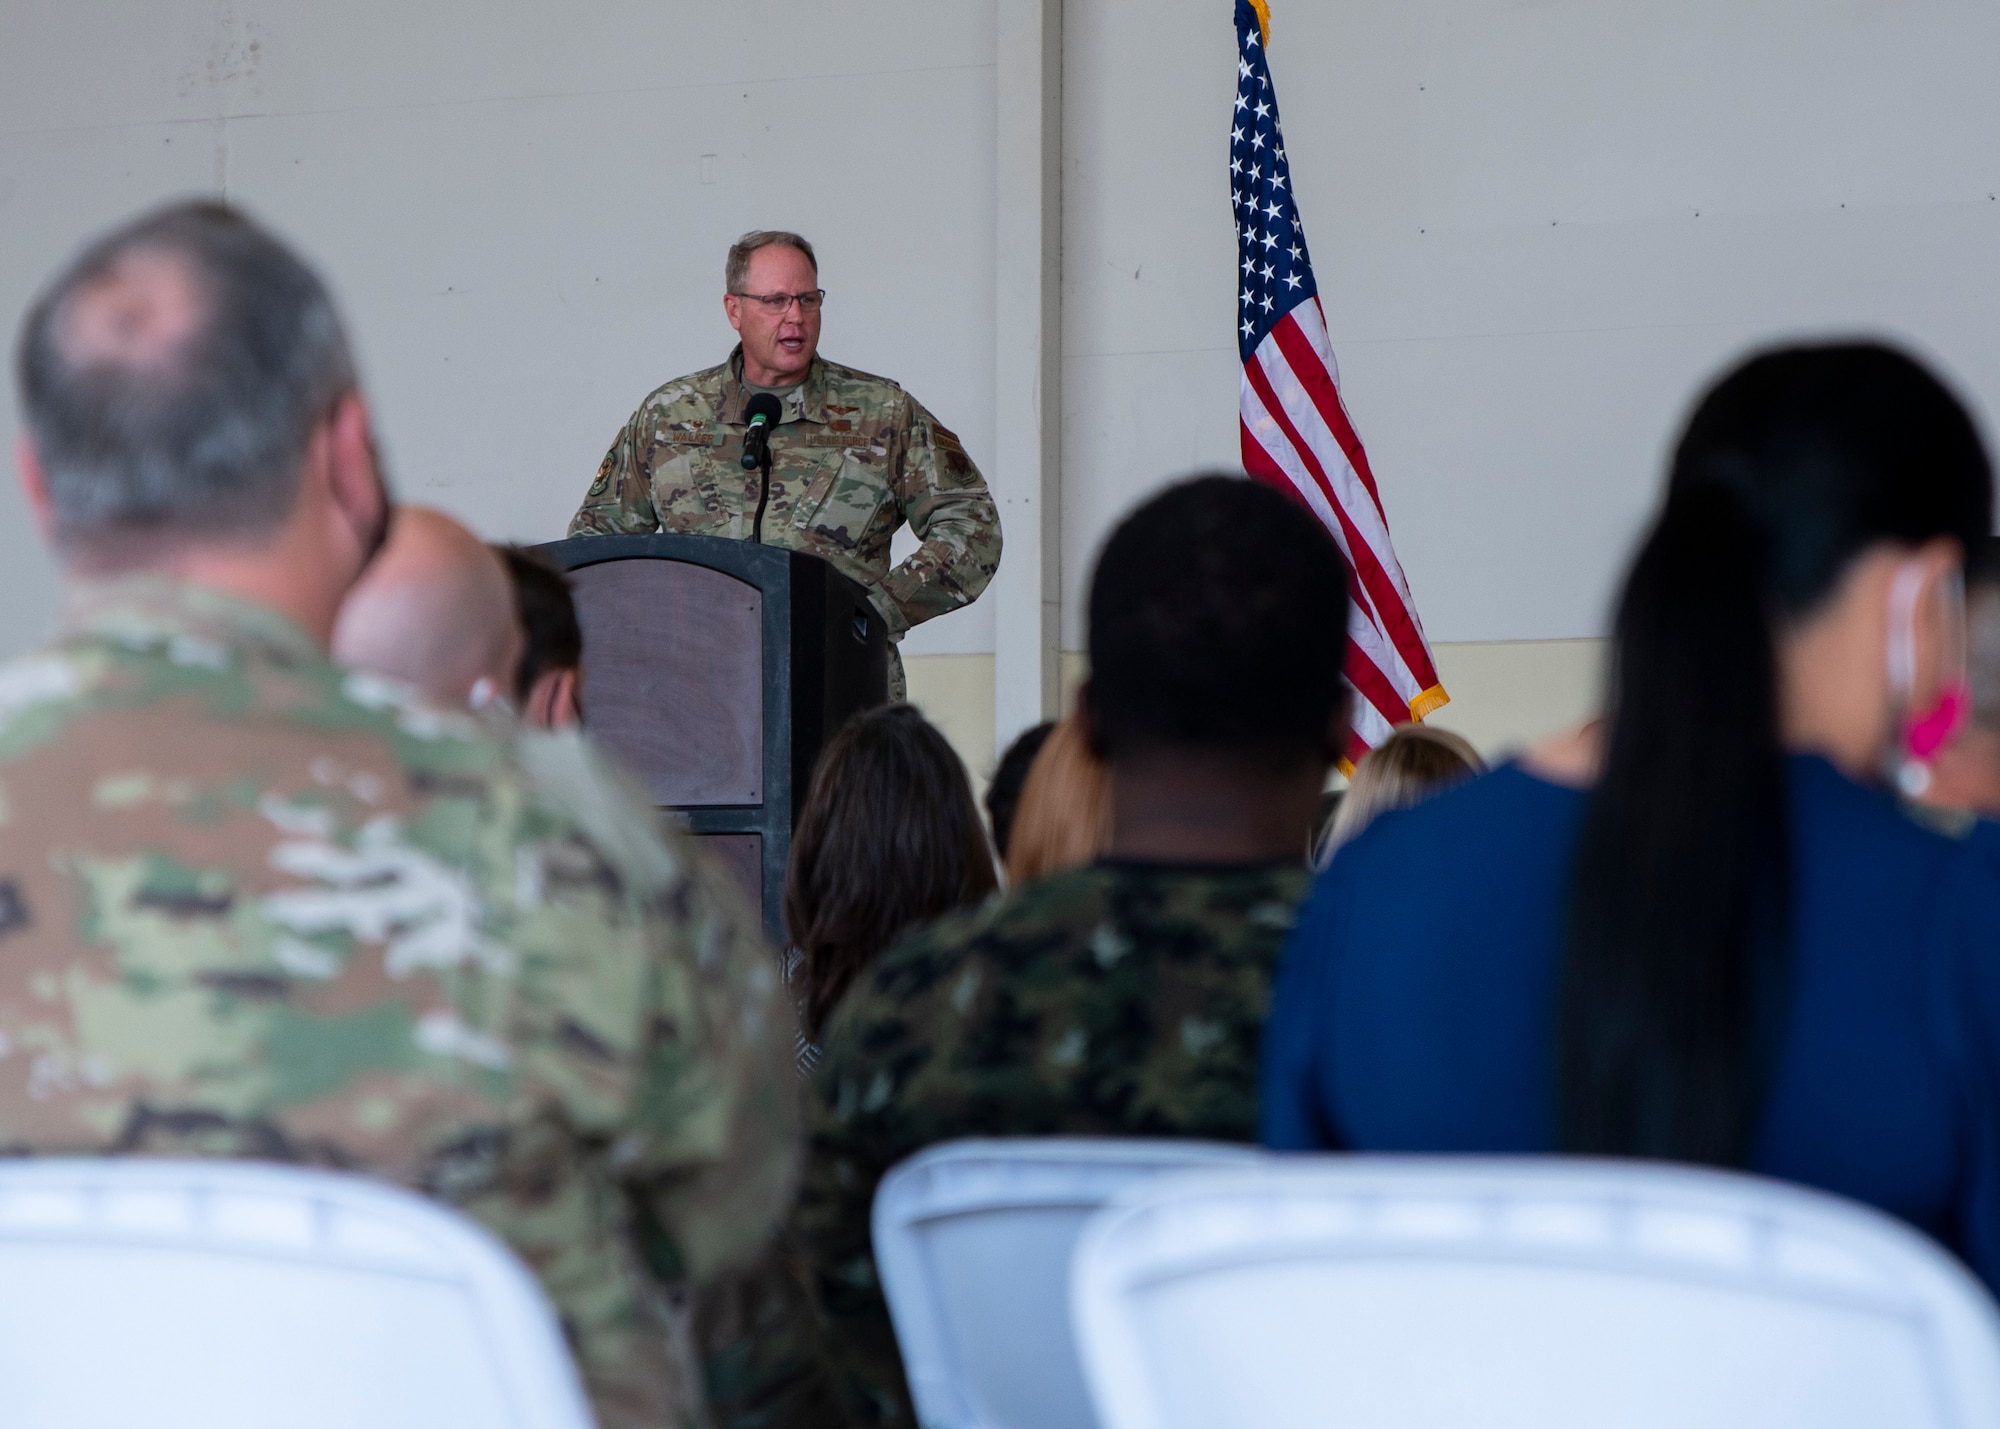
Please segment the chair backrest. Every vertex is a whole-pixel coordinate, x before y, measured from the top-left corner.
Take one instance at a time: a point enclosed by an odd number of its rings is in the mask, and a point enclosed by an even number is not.
[[[920,1423],[927,1429],[1096,1429],[1076,1357],[1069,1315],[1070,1255],[1077,1236],[1089,1216],[1119,1189],[1164,1171],[1252,1162],[1262,1155],[1253,1148],[1198,1141],[1052,1139],[962,1140],[934,1146],[900,1163],[883,1178],[874,1200],[872,1222],[875,1256]]]
[[[54,1159],[0,1162],[0,1420],[13,1429],[336,1429],[589,1429],[592,1420],[558,1327],[532,1278],[499,1242],[467,1219],[420,1197],[362,1177],[253,1163]]]
[[[1254,1169],[1163,1177],[1123,1193],[1087,1227],[1075,1254],[1073,1296],[1080,1351],[1102,1422],[1110,1429],[1289,1429],[1293,1426],[1686,1429],[1942,1428],[2000,1424],[2000,1319],[1984,1290],[1943,1251],[1897,1221],[1834,1197],[1751,1177],[1668,1167],[1558,1160],[1283,1157]]]

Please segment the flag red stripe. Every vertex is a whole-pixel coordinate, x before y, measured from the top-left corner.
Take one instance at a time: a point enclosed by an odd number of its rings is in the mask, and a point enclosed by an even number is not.
[[[1360,585],[1347,549],[1348,535],[1340,512],[1306,468],[1305,458],[1295,444],[1273,429],[1276,423],[1256,391],[1246,381],[1240,417],[1245,445],[1246,469],[1262,471],[1307,506],[1329,530],[1342,550],[1353,600],[1349,629],[1351,641],[1395,686],[1405,704],[1421,695],[1426,687],[1417,685],[1386,634],[1368,592]]]
[[[1416,636],[1417,650],[1422,651],[1421,637],[1409,623],[1403,599],[1373,548],[1359,532],[1310,444],[1304,440],[1280,402],[1261,363],[1254,361],[1245,365],[1245,377],[1269,416],[1327,499],[1342,528],[1351,568],[1365,590],[1378,625],[1405,665],[1411,666],[1405,640],[1396,639],[1399,629]],[[1412,667],[1411,676],[1422,681],[1411,694],[1415,695],[1436,682],[1434,677],[1423,679],[1423,673]],[[1287,322],[1279,322],[1278,330],[1283,330]],[[1428,668],[1428,657],[1421,661]]]
[[[1337,434],[1343,434],[1342,443],[1378,511],[1383,515],[1378,489],[1362,443],[1345,411],[1322,305],[1316,294],[1309,307],[1302,303],[1290,313],[1311,350],[1322,355],[1327,370],[1333,403],[1338,415],[1338,421],[1329,416],[1329,424]],[[1298,315],[1306,313],[1311,326]]]
[[[1354,742],[1358,741],[1362,750],[1381,742],[1391,731],[1392,725],[1381,717],[1366,701],[1356,700],[1350,714],[1348,751],[1350,758],[1359,758],[1354,753]]]
[[[1363,571],[1384,629],[1417,683],[1417,694],[1437,683],[1434,667],[1399,571],[1393,568],[1394,556],[1377,550],[1372,542],[1367,542],[1373,569]],[[1271,334],[1299,388],[1312,399],[1313,409],[1324,419],[1329,403],[1338,410],[1339,403],[1319,354],[1306,342],[1289,315],[1275,326]],[[1351,532],[1353,521],[1315,456],[1310,467]],[[1360,444],[1346,445],[1353,438],[1350,426],[1344,439],[1338,429],[1328,429],[1349,457]],[[1305,445],[1287,413],[1284,424],[1287,438],[1297,445]],[[1376,506],[1384,548],[1387,542],[1387,524]],[[1268,408],[1276,391],[1269,387],[1269,373],[1265,374],[1268,395],[1260,393]],[[1262,369],[1261,361],[1245,366]]]
[[[1409,722],[1412,717],[1408,701],[1400,697],[1378,666],[1354,645],[1350,644],[1343,672],[1354,687],[1389,725]]]
[[[1408,591],[1389,544],[1387,521],[1370,481],[1363,481],[1367,458],[1347,419],[1342,399],[1332,379],[1329,358],[1322,347],[1323,333],[1316,337],[1302,326],[1301,311],[1309,321],[1317,321],[1317,312],[1302,304],[1271,330],[1270,354],[1259,354],[1268,371],[1274,357],[1283,370],[1273,374],[1274,384],[1294,383],[1309,403],[1331,446],[1339,450],[1354,481],[1354,497],[1365,497],[1371,526],[1371,542],[1407,605]]]
[[[1305,392],[1318,410],[1385,523],[1386,519],[1363,446],[1344,410],[1336,384],[1326,365],[1327,357],[1317,350],[1310,337],[1297,323],[1296,310],[1274,326],[1271,333]]]
[[[1351,525],[1366,522],[1366,541],[1397,592],[1399,603],[1407,603],[1407,591],[1389,543],[1386,520],[1366,485],[1360,481],[1352,456],[1359,446],[1349,426],[1343,434],[1326,420],[1329,407],[1345,418],[1332,382],[1328,355],[1310,342],[1303,342],[1296,310],[1277,323],[1255,355],[1256,364],[1264,370],[1273,391],[1296,393],[1286,411],[1296,437],[1304,437],[1315,458],[1327,496],[1349,513]]]
[[[1352,685],[1391,724],[1406,722],[1410,717],[1410,699],[1398,692],[1373,655],[1354,636],[1354,626],[1372,621],[1368,599],[1361,589],[1353,562],[1348,562],[1346,571],[1352,603],[1347,651],[1342,668]],[[1247,426],[1240,423],[1248,472],[1306,506],[1289,475],[1265,452]],[[1249,459],[1253,453],[1264,460],[1255,463]],[[1381,640],[1378,621],[1377,642],[1387,644]],[[1389,648],[1383,654],[1401,654]]]

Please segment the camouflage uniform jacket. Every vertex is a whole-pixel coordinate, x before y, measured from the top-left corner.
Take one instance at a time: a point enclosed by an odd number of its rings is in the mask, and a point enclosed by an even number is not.
[[[998,566],[1002,542],[997,509],[981,475],[954,434],[894,382],[815,358],[804,382],[786,399],[779,425],[770,439],[771,483],[762,529],[765,542],[818,555],[870,591],[894,638],[921,622],[969,603],[985,588]],[[570,535],[676,532],[751,539],[761,474],[741,468],[746,401],[740,346],[724,364],[666,383],[648,396],[618,435],[568,530]],[[891,571],[891,537],[906,520],[922,545]]]
[[[900,1364],[870,1251],[870,1207],[878,1181],[889,1167],[927,1144],[963,1136],[1057,1135],[1183,1137],[1249,1141],[1256,1139],[1258,1047],[1271,977],[1310,876],[1302,865],[1278,864],[1207,868],[1107,861],[1055,875],[909,936],[860,980],[829,1024],[817,1075],[808,1168],[793,1232],[810,1260],[829,1358],[858,1423],[912,1423]]]
[[[769,954],[728,879],[668,840],[579,739],[525,734],[422,706],[398,686],[333,667],[305,634],[271,612],[215,594],[141,578],[78,591],[57,644],[0,668],[0,1152],[238,1156],[372,1172],[446,1199],[490,1226],[534,1268],[564,1321],[604,1429],[691,1421],[700,1413],[684,1314],[676,1320],[658,1274],[699,1280],[749,1258],[783,1218],[797,1160],[791,1016]]]

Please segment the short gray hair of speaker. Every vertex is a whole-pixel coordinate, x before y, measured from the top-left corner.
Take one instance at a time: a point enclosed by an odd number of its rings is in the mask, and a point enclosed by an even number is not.
[[[280,526],[295,504],[312,433],[340,396],[356,388],[356,367],[327,287],[287,246],[232,208],[197,200],[158,209],[91,243],[47,284],[25,317],[16,356],[25,425],[44,473],[58,548],[70,550],[104,539],[136,536],[212,541],[266,535]],[[184,332],[157,354],[79,352],[74,330],[79,305],[94,300],[136,262],[159,257],[180,266],[197,310]]]
[[[725,291],[732,294],[742,293],[750,258],[757,251],[768,246],[779,245],[791,247],[805,256],[817,274],[817,258],[811,243],[795,232],[772,230],[757,230],[743,234],[729,249],[725,269]]]

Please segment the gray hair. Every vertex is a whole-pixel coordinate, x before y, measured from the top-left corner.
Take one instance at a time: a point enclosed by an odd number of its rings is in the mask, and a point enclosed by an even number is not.
[[[42,292],[25,318],[16,357],[25,423],[46,477],[57,544],[65,549],[123,535],[146,534],[212,539],[266,534],[280,525],[295,503],[310,436],[336,400],[356,386],[355,369],[342,326],[325,285],[298,257],[244,216],[217,202],[185,202],[153,212],[88,245]],[[87,303],[114,300],[133,263],[161,257],[179,267],[196,304],[191,324],[154,353],[119,349],[119,343],[79,343],[77,326]]]
[[[815,252],[810,242],[797,233],[774,230],[759,230],[746,233],[729,248],[725,270],[725,291],[733,294],[742,292],[751,255],[760,249],[774,245],[788,246],[800,252],[813,266],[816,276],[818,271]]]

